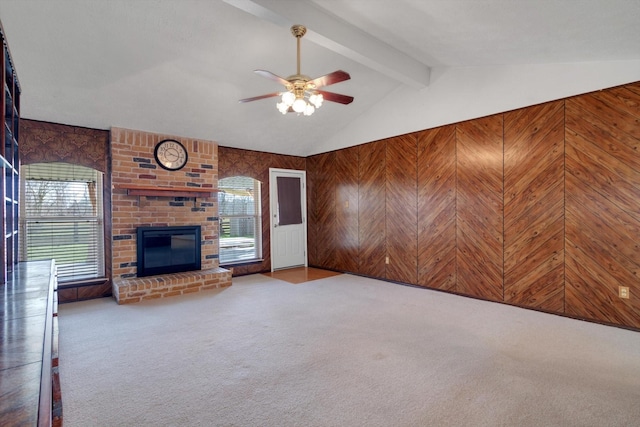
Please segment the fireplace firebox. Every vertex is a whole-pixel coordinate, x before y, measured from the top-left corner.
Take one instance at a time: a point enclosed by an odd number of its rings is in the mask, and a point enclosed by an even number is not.
[[[140,277],[197,270],[201,270],[201,226],[141,227],[137,227],[137,276]]]

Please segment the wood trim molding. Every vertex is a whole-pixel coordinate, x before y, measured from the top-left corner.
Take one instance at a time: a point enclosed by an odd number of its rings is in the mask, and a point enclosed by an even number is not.
[[[220,190],[212,189],[208,189],[185,187],[164,187],[144,186],[122,185],[117,185],[113,188],[127,190],[127,195],[132,196],[144,196],[167,197],[184,197],[207,198],[212,197]]]

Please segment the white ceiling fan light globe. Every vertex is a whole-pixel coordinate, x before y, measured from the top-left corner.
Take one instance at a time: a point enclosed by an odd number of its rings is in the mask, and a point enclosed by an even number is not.
[[[305,110],[307,105],[306,101],[302,98],[297,98],[293,103],[292,107],[295,112],[299,113],[303,113]]]
[[[306,106],[303,114],[306,116],[309,116],[313,114],[315,110],[315,107],[311,104],[307,104],[307,106]]]
[[[295,95],[294,93],[287,91],[288,92],[283,92],[281,98],[283,103],[289,106],[293,105],[294,101],[296,100]]]
[[[286,114],[288,111],[289,106],[287,105],[283,102],[280,102],[275,105],[282,114]]]
[[[318,108],[322,105],[323,101],[323,97],[322,94],[315,93],[310,96],[309,101],[316,107],[314,108]]]

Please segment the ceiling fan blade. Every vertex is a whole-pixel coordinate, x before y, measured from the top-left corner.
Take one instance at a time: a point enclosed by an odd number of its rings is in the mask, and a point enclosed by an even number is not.
[[[316,91],[322,95],[324,99],[324,100],[329,101],[335,102],[343,104],[349,104],[355,99],[351,96],[350,96],[319,90]]]
[[[263,77],[277,82],[281,84],[286,86],[290,83],[285,79],[270,72],[265,70],[254,70],[254,74],[255,73]]]
[[[350,75],[346,72],[341,70],[337,70],[324,76],[322,76],[312,80],[311,81],[315,86],[317,88],[334,84],[350,79]]]
[[[243,99],[239,100],[239,103],[244,103],[263,99],[267,98],[276,97],[280,95],[280,93],[279,92],[275,92],[273,93],[267,94],[250,98]]]

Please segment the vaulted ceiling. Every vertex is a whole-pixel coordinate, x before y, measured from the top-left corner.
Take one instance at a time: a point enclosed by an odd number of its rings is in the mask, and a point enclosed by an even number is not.
[[[640,80],[640,1],[625,0],[177,0],[0,0],[0,15],[22,87],[21,112],[25,118],[103,129],[114,126],[217,141],[219,145],[304,156],[616,85]],[[292,24],[302,24],[309,28],[301,43],[301,72],[314,78],[341,69],[350,73],[351,79],[325,89],[356,97],[350,106],[327,102],[310,117],[278,113],[273,98],[242,104],[237,100],[281,90],[281,85],[252,73],[256,69],[266,69],[284,78],[296,72],[296,42],[289,29]]]

